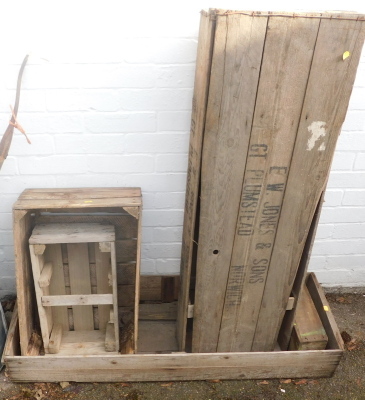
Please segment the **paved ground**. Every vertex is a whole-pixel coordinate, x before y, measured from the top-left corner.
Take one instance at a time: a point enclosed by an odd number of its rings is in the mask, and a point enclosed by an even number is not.
[[[324,399],[339,400],[365,400],[365,294],[330,294],[328,298],[337,323],[347,342],[347,350],[333,377],[328,379],[311,379],[254,381],[254,380],[184,382],[145,383],[90,384],[64,383],[62,388],[60,384],[16,384],[9,382],[4,371],[0,374],[0,399],[17,400],[23,399],[50,400],[66,399],[73,400],[112,400],[116,399],[137,400],[181,400],[271,400],[281,399],[300,400]]]

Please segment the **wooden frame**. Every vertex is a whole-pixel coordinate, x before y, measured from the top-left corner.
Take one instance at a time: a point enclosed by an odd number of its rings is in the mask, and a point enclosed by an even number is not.
[[[133,300],[129,306],[130,318],[133,322],[133,329],[128,329],[130,334],[121,343],[121,351],[125,353],[132,353],[136,351],[136,340],[138,333],[139,284],[140,266],[141,216],[142,201],[140,188],[83,188],[81,189],[28,189],[23,192],[13,207],[13,220],[15,263],[17,286],[21,354],[26,356],[33,331],[39,322],[36,311],[36,298],[34,290],[33,278],[28,241],[35,224],[90,223],[112,224],[115,228],[115,248],[118,282],[118,300],[119,306],[123,306],[123,290],[126,277],[121,271],[128,271],[128,291],[133,293]],[[94,250],[89,248],[90,255],[94,264],[98,262]],[[67,257],[60,255],[60,263],[68,263]]]
[[[95,343],[101,343],[97,350],[104,344],[105,352],[119,352],[119,329],[116,262],[115,251],[115,230],[113,225],[107,225],[91,223],[68,223],[66,224],[42,224],[36,225],[29,240],[29,244],[40,325],[45,353],[64,354],[64,342],[67,343],[67,351],[90,352],[95,348]],[[95,253],[95,269],[97,294],[92,293],[91,277],[92,273],[89,258],[89,246],[92,242]],[[59,259],[58,254],[62,254],[62,243],[67,250],[68,266],[68,279],[71,293],[67,293],[63,264]]]
[[[314,274],[309,274],[307,281],[308,288],[329,339],[327,350],[296,351],[252,352],[239,353],[235,352],[227,353],[186,353],[182,352],[167,354],[148,354],[93,356],[20,356],[19,337],[19,326],[15,311],[4,351],[4,358],[7,368],[7,373],[12,381],[38,381],[47,382],[68,381],[91,382],[148,381],[203,380],[208,379],[264,379],[275,378],[330,377],[335,370],[343,354],[343,342],[323,292],[316,279]]]

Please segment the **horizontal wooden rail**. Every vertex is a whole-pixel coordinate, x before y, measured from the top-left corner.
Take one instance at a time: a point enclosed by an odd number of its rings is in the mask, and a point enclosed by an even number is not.
[[[46,296],[42,296],[42,306],[62,306],[83,305],[94,305],[113,304],[113,298],[112,294],[92,294],[90,295],[62,295]]]

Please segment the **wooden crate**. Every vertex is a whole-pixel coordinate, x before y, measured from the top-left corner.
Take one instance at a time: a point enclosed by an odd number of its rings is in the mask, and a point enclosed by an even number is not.
[[[176,320],[171,319],[176,311],[176,302],[173,306],[175,311],[167,310],[166,303],[155,304],[155,316],[166,319],[159,321],[150,312],[142,313],[146,319],[140,320],[140,325],[146,324],[146,329],[140,329],[139,348],[145,347],[142,353],[128,355],[66,356],[51,355],[47,356],[20,356],[19,327],[16,311],[13,317],[4,351],[4,360],[9,378],[14,382],[27,381],[57,382],[62,381],[95,382],[195,380],[214,379],[252,379],[329,377],[333,374],[343,354],[343,343],[329,306],[314,274],[310,274],[307,282],[308,288],[329,339],[326,350],[257,352],[201,353],[177,352],[177,344],[175,336],[175,330],[171,330],[171,325],[167,324],[166,318],[176,327]],[[145,354],[151,351],[155,350],[153,354]],[[147,280],[151,277],[143,277]]]
[[[313,240],[307,237],[315,229],[337,139],[345,117],[365,34],[365,15],[346,13],[276,13],[212,10],[202,14],[199,38],[189,153],[181,268],[181,284],[178,324],[179,349],[184,350],[189,303],[194,304],[193,352],[250,351],[272,351],[279,337],[279,330],[285,318],[285,342],[291,331],[294,311],[289,318],[285,316],[288,299],[296,290],[294,309],[303,283],[306,262],[300,261]]]
[[[123,320],[122,315],[119,316],[121,330],[129,335],[122,337],[121,348],[122,353],[130,353],[136,351],[136,340],[138,328],[139,283],[140,267],[141,214],[142,202],[140,188],[83,188],[81,189],[27,189],[19,197],[13,208],[15,261],[17,288],[21,354],[24,355],[33,350],[28,348],[34,330],[38,330],[39,321],[37,317],[33,278],[28,241],[35,224],[42,224],[95,223],[111,225],[115,228],[115,246],[117,270],[118,297],[122,299],[125,295],[123,290],[125,281],[128,280],[129,293],[133,296],[128,300],[129,310],[129,320]],[[98,262],[94,244],[88,244],[89,267],[93,270]],[[59,256],[65,270],[69,267],[67,251],[63,251]],[[95,282],[91,280],[91,287],[93,294],[98,292],[96,275]],[[123,306],[123,301],[118,300],[119,305]]]

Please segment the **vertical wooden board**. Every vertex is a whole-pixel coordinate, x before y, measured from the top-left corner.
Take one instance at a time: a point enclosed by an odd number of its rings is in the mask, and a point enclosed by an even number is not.
[[[71,293],[72,294],[91,294],[91,286],[88,253],[88,243],[78,243],[76,244],[67,244]],[[92,306],[88,306],[73,306],[74,326],[74,330],[93,330],[94,326]]]
[[[50,244],[46,246],[45,254],[44,254],[46,262],[51,262],[53,267],[52,277],[50,282],[49,291],[50,295],[65,295],[66,293],[65,284],[64,269],[63,265],[61,244]],[[64,331],[69,331],[68,314],[67,307],[58,307],[53,309],[53,315],[54,323],[61,325]]]
[[[30,254],[32,266],[33,276],[36,296],[38,313],[40,323],[41,331],[45,352],[48,353],[48,349],[50,334],[53,326],[52,309],[49,307],[43,307],[42,302],[42,295],[49,295],[49,287],[42,289],[39,285],[39,281],[40,275],[44,266],[44,259],[43,255],[39,255],[35,254],[34,246],[30,244]]]
[[[134,352],[137,353],[138,348],[138,321],[139,313],[140,291],[140,274],[141,252],[142,230],[142,207],[139,214],[138,224],[137,241],[137,248],[135,272],[135,285],[134,308],[134,315],[132,341],[132,347]],[[126,346],[126,351],[130,351],[130,346]]]
[[[289,18],[271,17],[268,23],[258,91],[242,190],[241,200],[238,215],[228,282],[220,331],[218,351],[250,351],[254,335],[268,268],[274,242],[298,126],[319,25],[319,19]]]
[[[214,46],[202,159],[201,181],[200,228],[198,248],[193,333],[193,352],[213,352],[217,350],[218,339],[233,243],[249,140],[257,90],[267,23],[267,17],[253,17],[245,15],[218,16]]]
[[[111,267],[111,252],[101,252],[100,249],[99,243],[94,244],[95,255],[96,271],[96,275],[97,293],[99,294],[112,293],[112,287],[109,283],[109,276],[112,272]],[[105,330],[106,326],[110,319],[110,305],[98,305],[99,329],[101,330]]]
[[[17,294],[19,321],[20,346],[22,355],[26,354],[28,346],[35,324],[35,309],[36,309],[32,269],[29,253],[29,247],[28,242],[32,227],[31,215],[27,211],[21,210],[13,210],[13,232],[14,240],[15,266]]]
[[[116,259],[116,255],[115,242],[110,242],[110,246],[111,268],[111,283],[113,298],[112,313],[110,307],[109,315],[109,319],[113,321],[114,332],[115,338],[115,351],[119,352],[119,328],[118,305],[118,292],[117,294],[118,288],[117,282]]]
[[[201,15],[198,44],[193,99],[190,138],[185,203],[184,222],[184,226],[182,242],[181,265],[180,269],[181,283],[179,296],[177,326],[177,337],[180,352],[185,350],[185,342],[187,318],[187,308],[189,301],[189,291],[193,252],[193,243],[196,220],[197,207],[200,177],[201,157],[202,145],[208,95],[211,63],[215,25],[215,15],[213,11],[207,12],[202,11]]]
[[[285,311],[285,307],[292,287],[314,213],[326,182],[338,135],[345,117],[364,38],[365,28],[363,21],[322,19],[319,31],[295,146],[275,242],[267,277],[252,350],[257,351],[270,351],[274,348]],[[347,50],[352,55],[344,60],[342,54]]]

